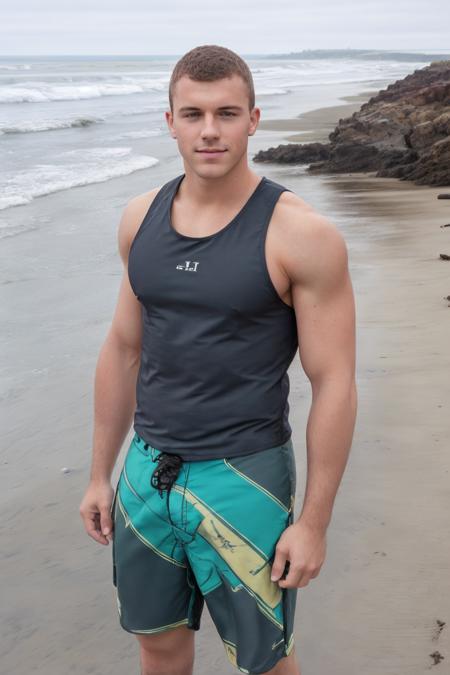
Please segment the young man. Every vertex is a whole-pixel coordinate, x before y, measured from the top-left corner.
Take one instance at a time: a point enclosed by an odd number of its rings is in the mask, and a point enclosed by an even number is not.
[[[357,404],[355,381],[355,311],[345,243],[337,228],[291,191],[270,179],[256,175],[247,164],[248,136],[255,134],[259,119],[250,69],[238,55],[222,46],[206,45],[191,50],[176,64],[169,86],[170,111],[166,121],[182,155],[185,173],[129,202],[120,221],[118,238],[124,273],[115,314],[98,362],[95,384],[95,422],[90,483],[79,509],[88,534],[97,542],[113,546],[113,574],[121,626],[140,641],[141,674],[192,675],[196,632],[205,600],[230,661],[240,672],[300,675],[293,639],[296,593],[318,575],[325,558],[327,529],[352,440]],[[307,482],[302,511],[294,523],[293,512],[296,484],[295,460],[288,417],[289,380],[286,372],[297,351],[312,386],[312,404],[307,427]],[[111,484],[112,469],[133,420],[134,433],[115,492]]]

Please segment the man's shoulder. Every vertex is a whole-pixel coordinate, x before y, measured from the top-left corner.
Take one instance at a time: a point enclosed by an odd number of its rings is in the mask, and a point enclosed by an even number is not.
[[[286,190],[279,197],[274,213],[274,219],[278,229],[282,230],[283,237],[286,241],[288,245],[294,243],[300,238],[303,243],[305,238],[312,243],[316,240],[323,240],[325,238],[335,238],[341,236],[337,225],[329,218],[318,211],[309,203],[294,192]]]
[[[312,232],[320,227],[324,228],[335,229],[336,227],[329,218],[317,211],[314,206],[298,195],[294,191],[284,190],[277,201],[275,214],[277,221],[283,222],[288,229],[294,232],[299,230],[306,231],[311,230]]]
[[[130,213],[138,213],[144,209],[148,210],[152,202],[158,193],[162,186],[159,186],[145,192],[139,194],[131,198],[126,205],[126,209],[130,211]]]
[[[295,278],[295,272],[299,270],[307,276],[319,267],[326,268],[326,258],[339,256],[345,260],[347,253],[344,239],[337,225],[328,217],[319,212],[309,203],[294,192],[286,190],[280,195],[274,213],[274,227],[282,252],[283,266],[291,279]]]
[[[131,233],[139,228],[152,203],[162,186],[158,186],[146,192],[137,195],[131,198],[126,205],[122,215],[122,221],[124,229],[132,231]]]
[[[159,186],[146,192],[136,195],[130,199],[123,210],[118,229],[118,236],[120,253],[123,259],[127,259],[130,247],[152,203],[162,186]]]

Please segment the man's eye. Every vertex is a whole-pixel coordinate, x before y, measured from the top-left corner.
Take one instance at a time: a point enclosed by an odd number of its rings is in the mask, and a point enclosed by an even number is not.
[[[228,117],[235,116],[235,115],[233,112],[229,111],[222,111],[221,115],[222,114]],[[187,117],[193,117],[198,115],[198,113],[194,112],[190,113],[188,113],[184,116]]]

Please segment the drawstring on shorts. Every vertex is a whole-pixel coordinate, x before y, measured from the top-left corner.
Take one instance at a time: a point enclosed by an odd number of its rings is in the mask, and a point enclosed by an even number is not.
[[[157,457],[156,460],[158,464],[151,477],[151,482],[152,486],[158,489],[161,498],[163,498],[162,490],[167,490],[168,495],[171,488],[179,473],[183,459],[177,454],[161,452]]]
[[[151,478],[151,482],[152,486],[158,489],[161,500],[163,497],[163,490],[167,490],[167,508],[170,522],[174,525],[170,514],[169,497],[171,488],[179,473],[183,460],[178,454],[161,452],[154,461],[158,461],[158,465],[153,472]]]

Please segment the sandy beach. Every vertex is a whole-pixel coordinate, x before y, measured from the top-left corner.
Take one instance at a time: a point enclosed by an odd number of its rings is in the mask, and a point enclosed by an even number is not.
[[[450,397],[448,336],[450,280],[450,261],[439,260],[439,252],[450,253],[450,220],[450,201],[436,199],[445,190],[362,174],[308,176],[302,167],[253,163],[253,170],[286,184],[341,227],[347,243],[357,310],[357,379],[359,399],[357,424],[350,458],[337,497],[327,539],[327,558],[319,576],[298,592],[296,619],[296,648],[303,675],[420,675],[450,672],[450,576],[448,419]],[[93,376],[99,348],[108,330],[122,273],[114,236],[123,200],[146,189],[146,178],[138,173],[121,179],[119,191],[113,181],[49,195],[39,206],[40,228],[2,242],[6,270],[3,294],[10,309],[2,344],[8,356],[15,383],[3,405],[2,501],[2,573],[3,579],[1,670],[9,675],[120,675],[139,672],[137,640],[119,627],[111,567],[111,546],[101,547],[85,534],[78,511],[89,473],[93,402]],[[278,142],[324,140],[340,118],[356,110],[369,95],[366,91],[361,99],[304,114],[298,119],[261,122],[261,132],[277,132]],[[300,513],[306,475],[305,429],[311,400],[310,386],[297,357],[291,367],[290,413],[298,476],[295,515]],[[225,674],[232,670],[205,604],[201,629],[196,635],[196,675]],[[16,374],[34,366],[35,378],[32,388]],[[27,274],[19,284],[13,270],[19,258]],[[128,445],[124,445],[112,479],[115,483]],[[176,160],[166,165],[167,179],[179,171]],[[267,148],[265,133],[256,134],[255,143]],[[97,208],[84,208],[95,196]],[[58,229],[51,215],[59,213]]]
[[[288,135],[284,135],[282,142],[320,142],[324,143],[328,142],[328,133],[333,130],[339,119],[350,116],[360,108],[361,104],[377,93],[375,90],[362,92],[358,95],[340,97],[348,102],[342,105],[329,106],[315,109],[305,112],[294,118],[271,120],[265,120],[262,115],[258,128],[259,130],[280,131],[294,131],[298,133]]]

